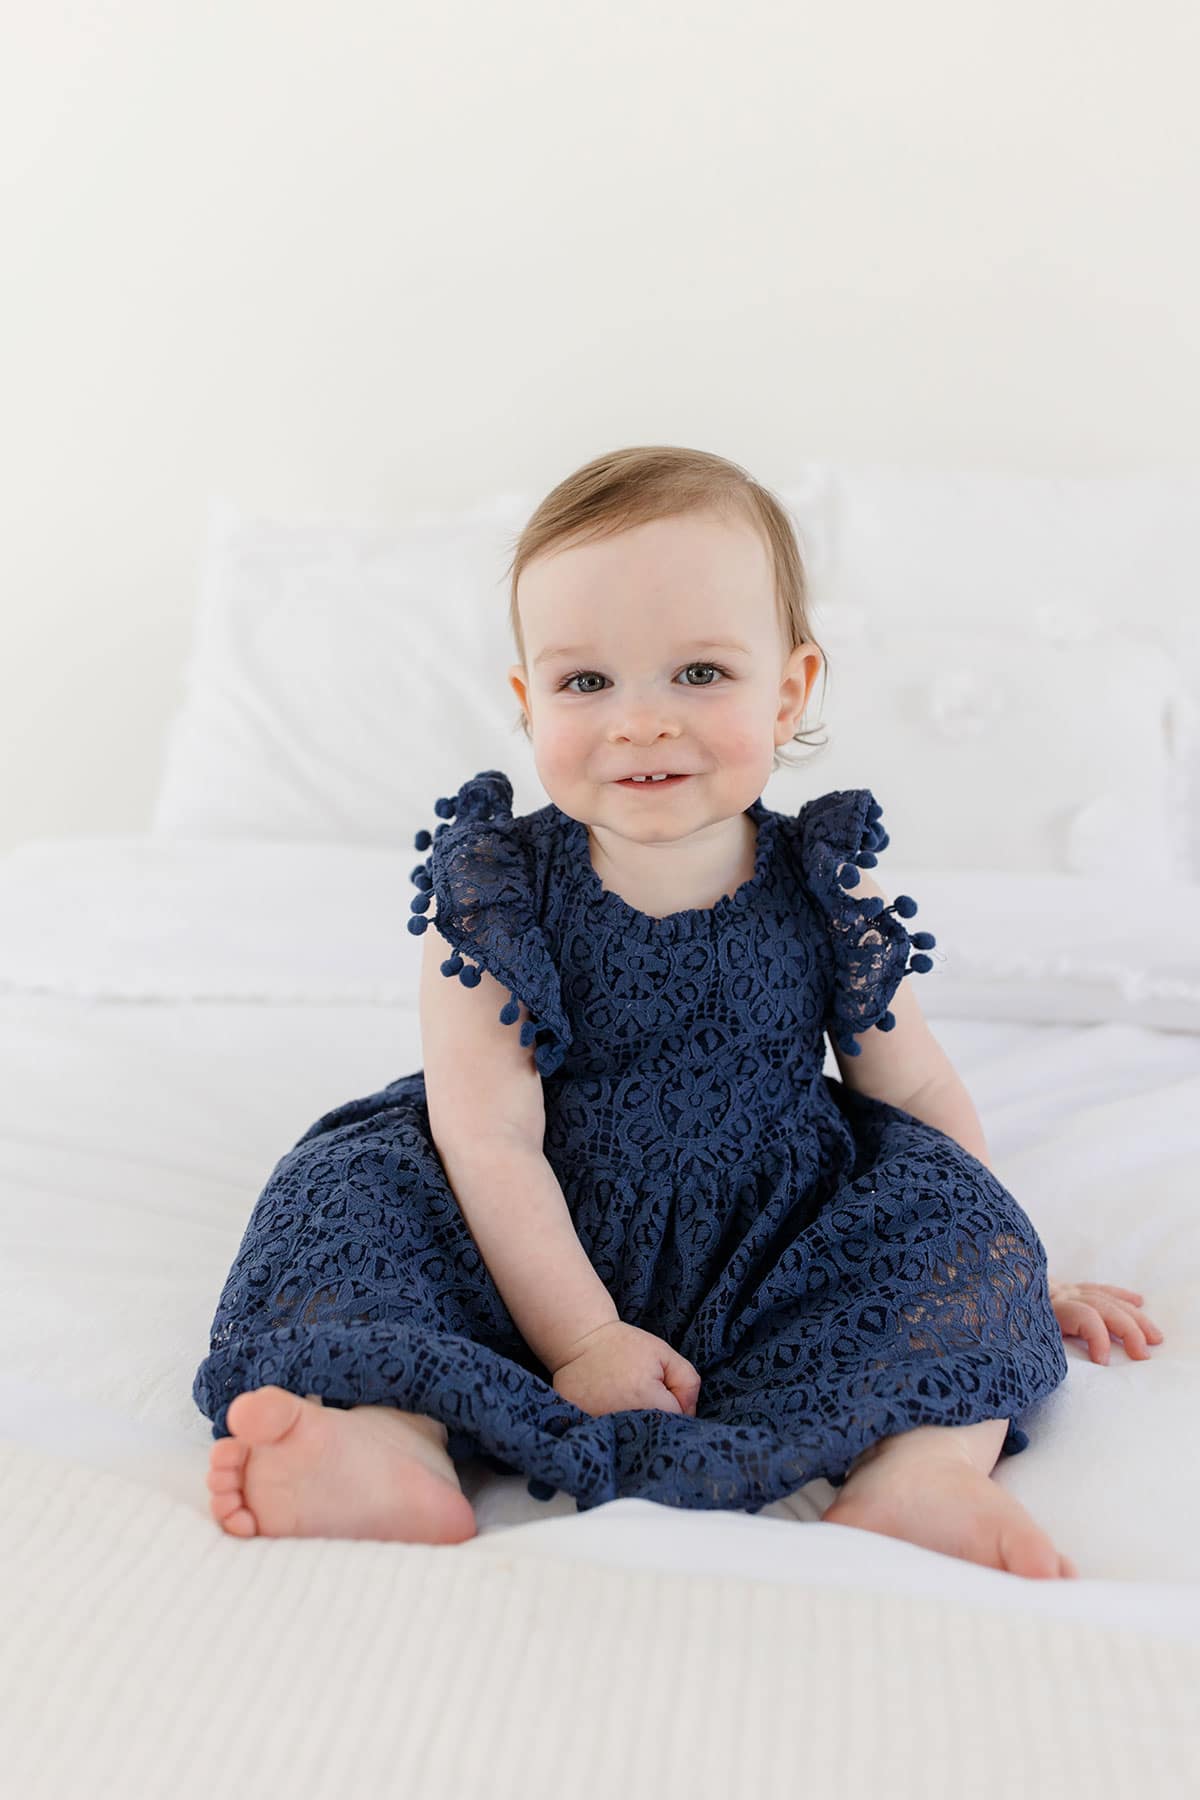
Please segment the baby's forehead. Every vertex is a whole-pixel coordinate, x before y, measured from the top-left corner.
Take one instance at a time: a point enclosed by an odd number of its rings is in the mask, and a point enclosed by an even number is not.
[[[773,565],[760,537],[743,525],[698,515],[654,520],[645,525],[547,549],[529,562],[518,583],[518,606],[524,645],[530,666],[569,656],[630,654],[655,660],[725,647],[730,655],[749,657],[775,640],[780,625]]]
[[[773,560],[764,538],[745,521],[698,514],[658,518],[621,529],[568,538],[545,545],[522,568],[517,585],[519,598],[536,602],[551,595],[559,606],[576,593],[584,600],[612,584],[635,585],[648,602],[655,594],[665,598],[699,592],[733,601],[747,591],[773,585]]]

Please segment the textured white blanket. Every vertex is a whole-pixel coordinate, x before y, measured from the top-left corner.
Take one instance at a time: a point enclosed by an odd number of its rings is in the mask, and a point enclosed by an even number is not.
[[[911,1592],[606,1565],[583,1556],[520,1552],[513,1532],[444,1547],[345,1541],[230,1538],[186,1506],[144,1486],[22,1446],[0,1444],[0,1553],[7,1624],[0,1659],[4,1712],[4,1790],[25,1800],[210,1799],[214,1791],[320,1800],[333,1796],[402,1794],[408,1800],[707,1800],[809,1794],[824,1800],[1020,1800],[1072,1792],[1194,1797],[1200,1762],[1200,1642],[1173,1630],[1101,1624]]]
[[[1115,1346],[1105,1369],[1068,1343],[1069,1377],[1036,1418],[1029,1449],[995,1472],[1081,1568],[1080,1582],[1027,1582],[876,1535],[817,1523],[833,1491],[816,1482],[761,1515],[687,1514],[628,1500],[577,1515],[569,1495],[535,1503],[518,1477],[470,1480],[480,1535],[453,1547],[229,1538],[210,1520],[204,1479],[212,1438],[189,1393],[221,1283],[270,1167],[321,1112],[421,1064],[415,1006],[367,986],[385,962],[351,932],[336,964],[312,914],[270,961],[258,953],[277,914],[275,890],[245,888],[232,945],[204,935],[212,916],[165,904],[122,944],[87,921],[65,864],[58,893],[75,959],[22,963],[0,999],[0,1454],[0,1792],[31,1800],[240,1794],[591,1800],[904,1796],[1179,1795],[1200,1794],[1200,1553],[1193,1520],[1199,1457],[1190,1431],[1200,1362],[1200,1035],[1118,1017],[1089,1026],[1038,987],[1039,1011],[939,1020],[937,1033],[976,1098],[996,1170],[1032,1216],[1058,1275],[1140,1289],[1167,1338],[1145,1362]]]

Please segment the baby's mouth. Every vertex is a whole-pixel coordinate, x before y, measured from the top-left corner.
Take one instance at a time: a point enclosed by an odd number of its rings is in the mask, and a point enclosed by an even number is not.
[[[638,781],[632,778],[625,778],[613,784],[639,790],[646,790],[663,789],[676,785],[690,777],[684,773],[675,775],[667,775],[657,780],[650,779]]]

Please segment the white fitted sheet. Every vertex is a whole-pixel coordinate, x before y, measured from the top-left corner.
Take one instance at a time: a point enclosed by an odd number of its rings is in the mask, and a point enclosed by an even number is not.
[[[0,1211],[4,1300],[0,1313],[0,1475],[47,1502],[38,1512],[42,1572],[98,1566],[91,1508],[118,1518],[127,1499],[174,1547],[182,1583],[225,1535],[210,1519],[204,1477],[213,1438],[190,1393],[219,1291],[258,1193],[278,1158],[324,1110],[420,1066],[417,1007],[407,1000],[104,998],[47,991],[43,964],[35,992],[12,977],[0,998]],[[733,1630],[748,1630],[762,1582],[825,1590],[951,1602],[969,1610],[974,1630],[998,1611],[1200,1646],[1200,1547],[1193,1521],[1200,1458],[1193,1426],[1200,1383],[1200,1035],[1127,1023],[1057,1024],[945,1018],[934,1029],[975,1097],[997,1173],[1025,1207],[1047,1246],[1052,1273],[1139,1289],[1166,1340],[1136,1363],[1115,1343],[1109,1367],[1092,1364],[1080,1340],[1068,1341],[1069,1379],[1040,1409],[1028,1449],[995,1471],[1080,1567],[1080,1581],[1030,1582],[873,1534],[819,1523],[834,1490],[817,1481],[759,1514],[695,1513],[624,1499],[579,1515],[569,1495],[535,1502],[520,1479],[464,1464],[463,1480],[480,1522],[478,1538],[446,1551],[467,1571],[492,1557],[534,1576],[526,1558],[574,1561],[581,1581],[601,1565],[623,1572],[629,1603],[669,1572],[732,1578],[721,1602]],[[57,1578],[29,1584],[29,1542],[7,1533],[2,1546],[26,1597],[26,1644],[49,1643],[74,1603]],[[159,932],[157,957],[174,938],[177,994],[187,989],[190,930],[184,905]],[[127,1634],[130,1616],[114,1593],[88,1596],[89,1616]],[[321,1568],[353,1570],[364,1546],[320,1540]],[[189,1696],[164,1672],[160,1704],[185,1707]],[[355,1691],[354,1655],[344,1655],[330,1679]],[[274,1767],[306,1793],[300,1759]],[[54,1740],[49,1676],[44,1719],[30,1727]],[[306,989],[303,966],[282,972],[294,995]],[[658,1671],[646,1667],[645,1692],[661,1686]],[[303,1559],[315,1545],[291,1544],[285,1554]],[[643,1652],[623,1638],[621,1664]]]

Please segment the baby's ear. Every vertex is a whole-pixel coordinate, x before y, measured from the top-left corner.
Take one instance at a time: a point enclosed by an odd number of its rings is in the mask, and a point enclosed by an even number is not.
[[[527,719],[529,714],[526,674],[522,664],[514,664],[509,668],[507,677],[509,684],[517,698]]]

